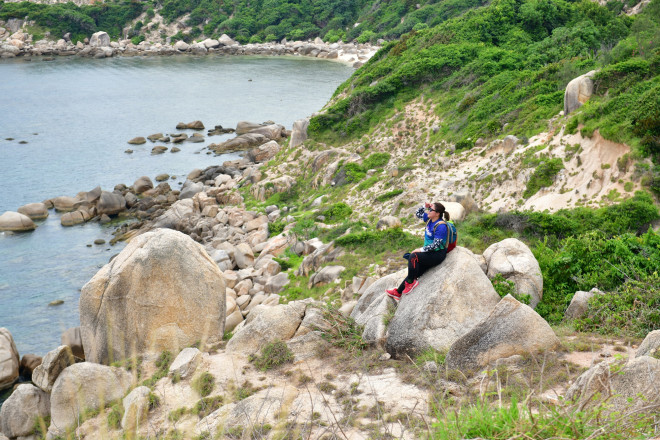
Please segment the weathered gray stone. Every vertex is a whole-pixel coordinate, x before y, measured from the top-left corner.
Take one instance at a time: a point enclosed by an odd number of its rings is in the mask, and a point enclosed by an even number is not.
[[[177,374],[182,378],[186,378],[194,374],[202,359],[202,355],[201,351],[193,347],[187,347],[179,353],[171,365],[169,371],[172,374]]]
[[[0,413],[0,431],[10,438],[24,437],[31,436],[34,432],[35,422],[38,417],[44,418],[50,415],[50,395],[31,384],[20,384],[3,404]]]
[[[142,176],[135,181],[133,185],[133,190],[136,194],[140,194],[154,187],[153,183],[149,177],[147,176]]]
[[[531,251],[524,243],[517,239],[513,238],[509,238],[489,246],[483,253],[488,269],[487,276],[492,279],[499,273],[506,279],[514,283],[517,295],[531,295],[530,305],[533,309],[541,301],[543,289],[543,279],[539,264]]]
[[[603,294],[603,292],[596,288],[593,288],[590,292],[581,291],[577,291],[574,295],[569,306],[566,310],[564,315],[564,319],[568,320],[572,320],[577,319],[583,316],[587,313],[588,309],[588,302],[594,295],[599,294]]]
[[[46,392],[50,393],[57,378],[65,368],[76,363],[70,347],[66,345],[62,345],[54,350],[48,352],[43,359],[41,364],[34,370],[32,379],[34,384]]]
[[[306,140],[308,136],[307,131],[311,119],[308,118],[295,121],[292,128],[292,132],[289,143],[289,148],[294,148],[301,144]]]
[[[285,286],[289,284],[290,280],[287,274],[282,272],[278,274],[269,278],[266,283],[264,289],[266,293],[279,293],[283,290]]]
[[[388,215],[389,216],[384,216],[380,218],[377,224],[376,229],[381,230],[391,228],[401,227],[402,224],[399,218],[394,216]]]
[[[80,298],[81,332],[87,360],[104,363],[114,360],[124,359],[139,353],[159,353],[164,350],[177,351],[199,340],[217,341],[221,339],[224,331],[225,305],[225,285],[222,273],[203,247],[182,233],[166,229],[157,229],[134,238],[119,255],[106,265],[83,287]]]
[[[16,212],[8,211],[0,215],[0,231],[12,231],[19,232],[30,231],[36,229],[36,225],[31,218],[26,215]]]
[[[277,340],[281,340],[285,341],[293,337],[304,317],[306,305],[295,301],[285,305],[279,305],[272,307],[261,305],[252,310],[247,319],[244,326],[238,331],[234,335],[227,345],[227,351],[240,352],[250,354],[257,352],[266,344]]]
[[[248,158],[255,163],[268,161],[274,157],[280,151],[281,147],[276,141],[272,140],[252,149],[248,153]]]
[[[115,215],[122,211],[126,209],[126,202],[123,196],[119,194],[113,193],[104,190],[101,194],[99,201],[97,205],[97,211],[99,215],[105,214],[109,216],[111,215]]]
[[[564,98],[564,115],[567,115],[581,106],[588,101],[592,94],[594,84],[592,78],[598,71],[593,70],[570,81],[566,87]]]
[[[636,352],[636,357],[649,356],[657,359],[660,358],[660,330],[654,330],[648,334],[640,345]]]
[[[92,34],[89,43],[90,47],[106,47],[110,45],[110,38],[107,32],[101,31]]]
[[[78,200],[72,197],[65,196],[61,196],[53,199],[52,200],[53,205],[56,211],[64,212],[73,211],[74,207]]]
[[[5,328],[0,328],[0,390],[10,388],[19,377],[20,357],[13,339],[13,337],[9,330]]]
[[[608,415],[614,412],[632,412],[647,407],[646,411],[653,411],[657,413],[657,405],[660,401],[660,360],[647,356],[641,356],[629,360],[626,364],[625,360],[615,360],[611,362],[602,362],[593,366],[575,380],[566,393],[566,400],[578,402],[580,408],[602,405],[603,414]]]
[[[47,207],[44,203],[31,203],[18,208],[18,213],[22,214],[28,217],[33,220],[45,219],[49,215]]]
[[[560,345],[560,341],[545,320],[530,307],[521,303],[508,294],[497,305],[488,317],[452,344],[446,359],[447,364],[451,369],[473,370],[483,367],[498,359],[520,354],[535,354],[541,351],[552,350]]]
[[[443,263],[427,271],[419,280],[419,286],[411,293],[402,297],[395,314],[389,326],[386,350],[396,358],[408,354],[413,355],[431,347],[439,350],[448,349],[455,341],[488,316],[500,299],[489,280],[473,258],[462,247],[456,247],[447,257]]]
[[[314,274],[310,278],[310,285],[312,286],[323,285],[331,283],[336,281],[339,277],[342,272],[346,269],[344,266],[327,266],[323,267],[320,271]]]
[[[130,432],[134,432],[147,423],[147,419],[149,408],[149,395],[151,391],[147,386],[140,386],[131,391],[122,401],[124,412],[121,422],[121,425],[124,430]]]
[[[95,410],[123,397],[132,384],[132,374],[120,368],[106,366],[88,362],[82,362],[70,366],[61,373],[55,383],[51,395],[51,422],[48,432],[49,438],[64,434],[68,428],[75,426],[81,413],[85,410]]]

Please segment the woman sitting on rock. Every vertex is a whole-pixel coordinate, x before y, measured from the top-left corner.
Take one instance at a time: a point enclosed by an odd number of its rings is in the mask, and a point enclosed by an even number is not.
[[[424,212],[424,207],[420,207],[415,214],[417,218],[421,219],[427,223],[425,230],[424,241],[424,246],[413,251],[409,254],[403,256],[408,259],[408,275],[397,289],[390,289],[386,291],[387,295],[391,297],[396,301],[400,300],[401,296],[410,293],[413,289],[419,285],[418,278],[427,270],[438,265],[444,261],[447,253],[447,249],[448,227],[446,222],[451,218],[441,203],[437,202],[431,204],[432,203],[424,203],[428,214]]]

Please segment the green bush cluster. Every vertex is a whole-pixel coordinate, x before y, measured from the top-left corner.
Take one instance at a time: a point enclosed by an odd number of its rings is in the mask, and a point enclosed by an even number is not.
[[[213,375],[208,372],[204,372],[198,376],[194,379],[192,383],[192,387],[200,396],[205,397],[211,394],[215,387],[215,379]]]
[[[382,194],[376,197],[377,202],[383,202],[391,199],[403,193],[403,189],[397,189]]]
[[[369,230],[362,232],[351,233],[340,237],[335,240],[336,244],[350,249],[363,248],[368,248],[371,252],[376,253],[397,249],[414,249],[420,246],[420,238],[416,237],[409,233],[405,232],[398,228],[391,228],[380,231]]]
[[[349,218],[353,211],[350,206],[343,202],[339,202],[332,205],[328,207],[322,211],[322,215],[326,218],[325,222],[330,223],[337,223]]]
[[[284,342],[280,340],[277,340],[267,344],[262,348],[260,355],[252,355],[249,360],[254,364],[256,368],[262,371],[266,371],[280,366],[289,363],[293,362],[294,356],[292,352]]]
[[[523,198],[529,198],[538,192],[541,188],[550,186],[554,181],[554,179],[557,174],[563,167],[563,161],[559,158],[553,158],[541,162],[534,171],[527,183],[525,191],[523,193]]]

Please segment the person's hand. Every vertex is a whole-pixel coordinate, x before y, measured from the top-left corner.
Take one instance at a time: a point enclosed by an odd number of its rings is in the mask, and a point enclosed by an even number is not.
[[[425,202],[424,206],[426,207],[424,208],[430,208],[431,206],[432,205],[428,202]]]
[[[417,253],[421,252],[421,249],[419,248],[412,251],[412,253],[418,252]]]

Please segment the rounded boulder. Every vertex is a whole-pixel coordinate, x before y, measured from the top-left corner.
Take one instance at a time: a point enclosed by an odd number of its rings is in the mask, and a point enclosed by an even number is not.
[[[44,203],[31,203],[18,208],[18,213],[22,214],[28,217],[33,220],[45,219],[49,215],[47,207]]]
[[[16,212],[8,211],[0,216],[0,231],[10,231],[21,232],[34,230],[36,228],[36,224],[27,216],[23,214]]]
[[[127,358],[135,354],[159,353],[166,349],[175,352],[200,340],[212,342],[221,340],[224,331],[225,313],[225,282],[221,271],[202,246],[180,232],[167,229],[157,229],[134,238],[119,255],[101,269],[82,289],[80,300],[81,332],[86,359],[92,362],[104,363]]]

